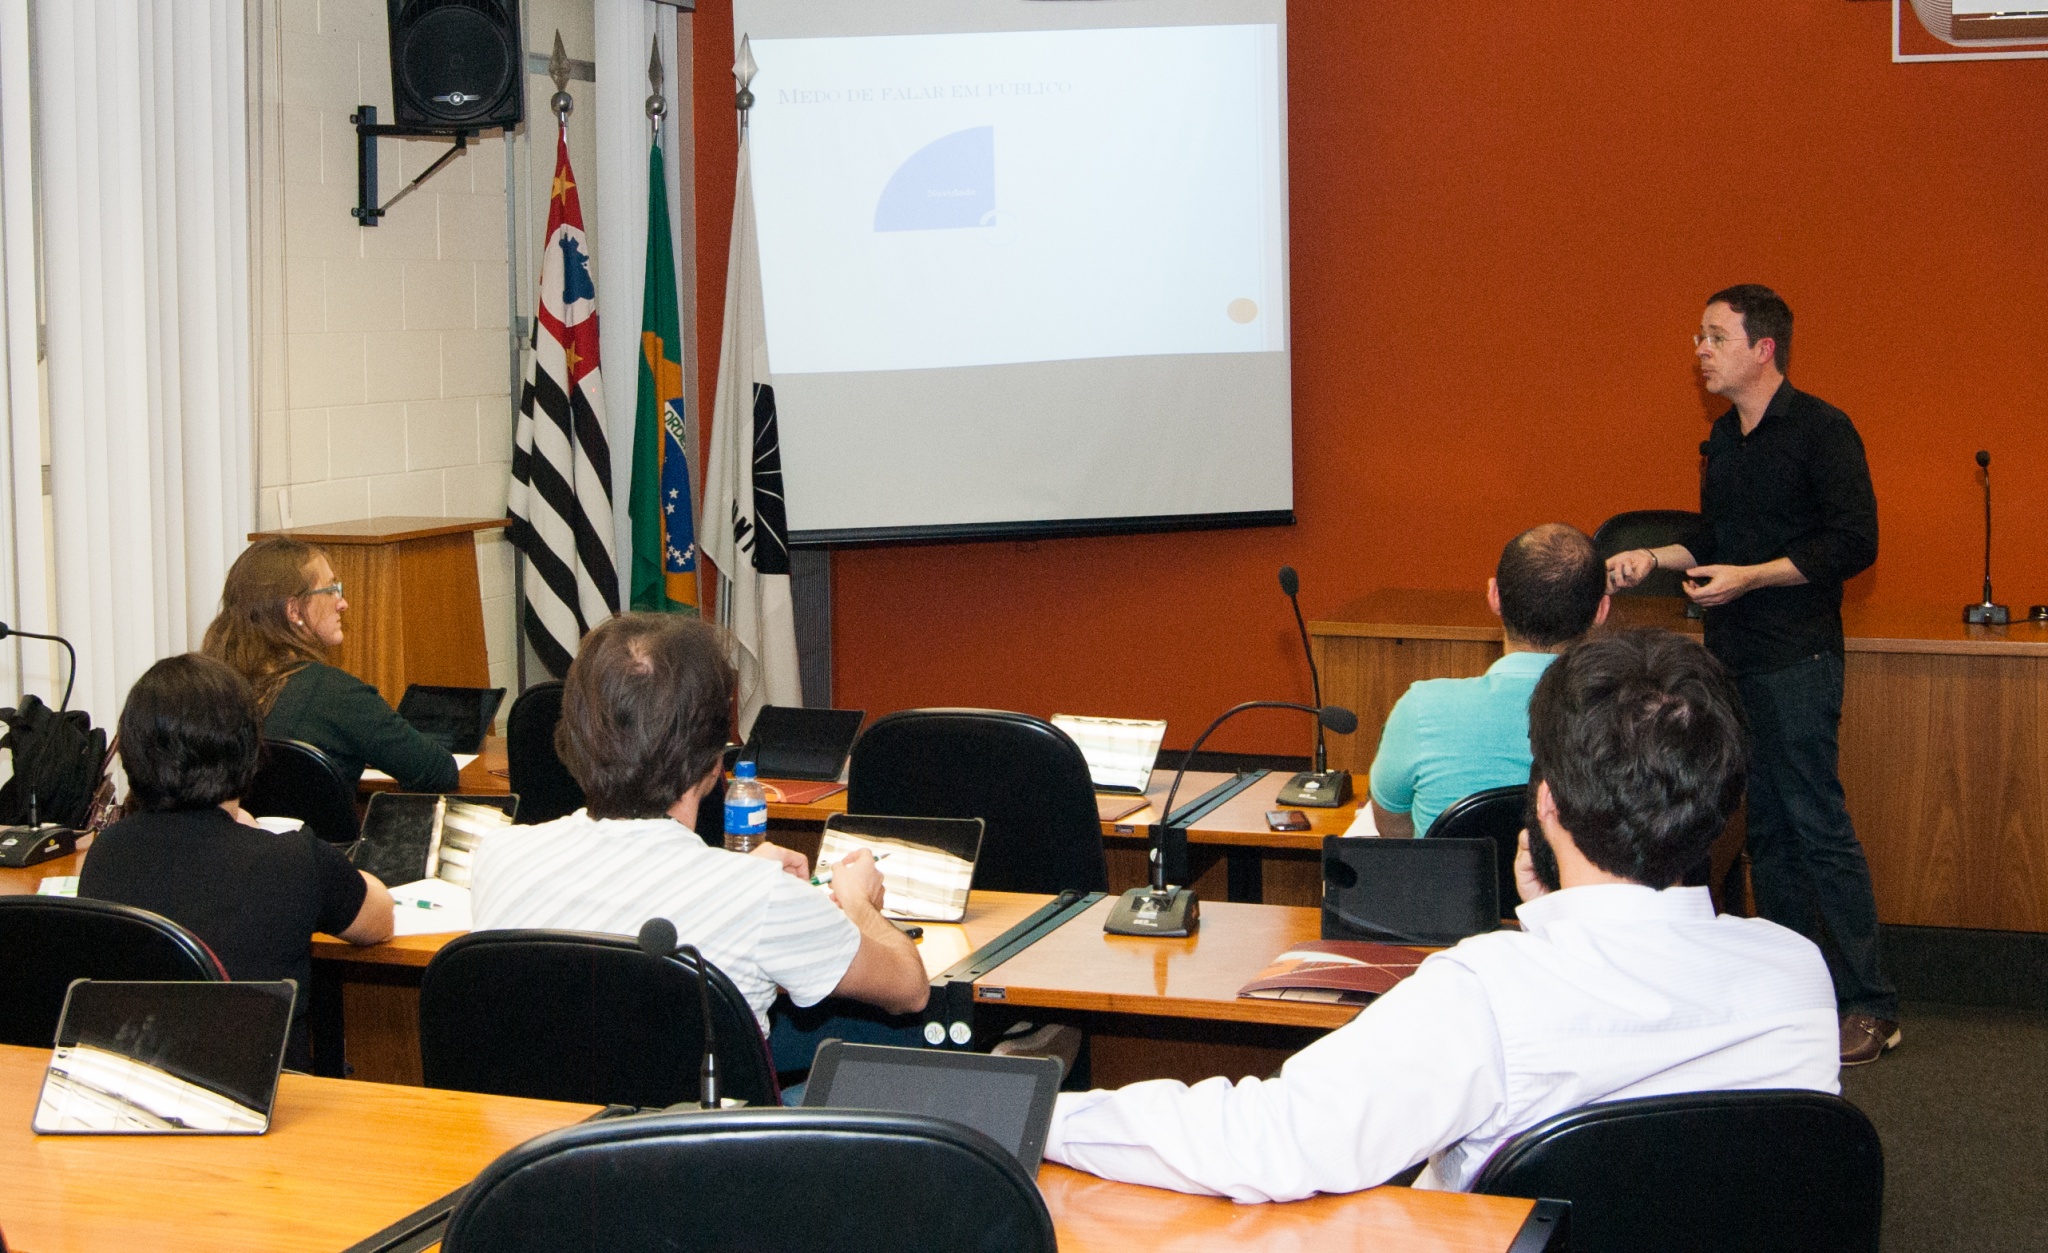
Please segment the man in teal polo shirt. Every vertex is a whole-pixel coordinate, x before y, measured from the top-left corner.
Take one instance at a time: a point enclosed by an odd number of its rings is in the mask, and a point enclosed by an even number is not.
[[[1537,681],[1558,653],[1605,620],[1609,608],[1604,567],[1586,534],[1564,523],[1535,526],[1507,543],[1488,585],[1488,605],[1503,622],[1504,654],[1482,677],[1423,680],[1412,685],[1390,712],[1370,774],[1373,819],[1381,837],[1424,836],[1441,811],[1466,796],[1485,789],[1528,782],[1531,760],[1527,709]]]

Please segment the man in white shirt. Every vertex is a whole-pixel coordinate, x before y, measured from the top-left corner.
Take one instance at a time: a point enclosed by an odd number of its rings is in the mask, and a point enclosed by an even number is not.
[[[505,828],[480,847],[471,874],[476,928],[553,928],[635,935],[649,918],[663,916],[739,987],[766,1034],[778,987],[799,1007],[842,996],[898,1015],[922,1010],[930,985],[914,943],[879,913],[884,889],[871,857],[862,851],[835,865],[830,897],[809,884],[810,867],[800,854],[765,843],[746,856],[705,844],[693,830],[700,801],[719,779],[736,680],[716,629],[696,619],[662,614],[625,614],[608,620],[586,636],[566,678],[556,748],[586,794],[587,808],[551,823]]]
[[[1534,819],[1518,863],[1523,930],[1480,935],[1438,954],[1348,1024],[1290,1058],[1276,1080],[1153,1081],[1060,1098],[1045,1156],[1105,1177],[1246,1201],[1284,1200],[1371,1187],[1427,1160],[1419,1186],[1465,1189],[1498,1146],[1547,1117],[1590,1103],[1698,1090],[1784,1088],[1839,1092],[1838,1040],[1832,984],[1818,949],[1802,936],[1764,920],[1715,915],[1706,889],[1672,886],[1702,857],[1743,795],[1746,733],[1731,676],[1698,643],[1665,632],[1629,632],[1575,644],[1544,673],[1529,704]]]

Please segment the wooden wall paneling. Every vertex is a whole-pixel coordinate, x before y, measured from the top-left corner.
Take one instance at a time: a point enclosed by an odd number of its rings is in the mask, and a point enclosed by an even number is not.
[[[1885,923],[2040,931],[2048,928],[2048,662],[2035,657],[1851,652],[1846,671],[1841,773],[1852,817],[1867,851],[1881,918]]]

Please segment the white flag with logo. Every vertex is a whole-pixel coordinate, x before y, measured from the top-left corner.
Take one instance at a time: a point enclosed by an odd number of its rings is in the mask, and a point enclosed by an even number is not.
[[[740,731],[746,735],[759,709],[768,704],[791,706],[803,704],[795,639],[786,514],[781,475],[774,392],[770,378],[752,198],[748,142],[743,131],[740,145],[718,382],[705,484],[706,497],[701,537],[702,553],[720,570],[719,619],[734,635],[740,679]]]

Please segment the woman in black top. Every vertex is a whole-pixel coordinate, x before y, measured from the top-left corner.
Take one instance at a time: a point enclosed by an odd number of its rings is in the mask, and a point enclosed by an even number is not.
[[[384,884],[352,867],[338,849],[304,831],[278,834],[258,828],[237,803],[255,775],[261,736],[248,684],[224,664],[194,653],[159,660],[133,686],[119,721],[120,756],[129,781],[129,816],[97,835],[80,870],[79,895],[148,909],[181,924],[208,945],[233,980],[297,979],[299,991],[287,1064],[302,1070],[311,1065],[304,1016],[309,988],[311,935],[320,930],[357,944],[374,944],[393,934],[393,902]]]
[[[451,754],[407,724],[370,684],[325,663],[329,650],[343,642],[341,616],[348,606],[325,552],[311,544],[274,536],[252,544],[232,566],[225,581],[220,612],[207,629],[202,650],[240,673],[253,689],[267,738],[301,740],[320,748],[336,761],[352,785],[368,765],[388,773],[404,791],[445,792],[458,787],[458,768]]]

